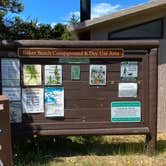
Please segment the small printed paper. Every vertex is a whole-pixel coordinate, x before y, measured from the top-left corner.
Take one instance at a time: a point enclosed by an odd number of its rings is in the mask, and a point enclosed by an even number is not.
[[[49,88],[45,88],[45,116],[48,117],[63,117],[64,115],[64,88],[59,88],[47,87]]]
[[[4,105],[2,104],[0,104],[0,111],[4,110]]]
[[[137,62],[133,62],[127,61],[129,62],[121,62],[121,80],[128,81],[133,81],[137,80],[138,74],[138,64]]]
[[[130,101],[132,102],[128,101],[124,102],[123,101],[121,102],[112,102],[111,105],[111,121],[114,122],[140,122],[141,120],[141,103],[138,101]]]
[[[9,103],[10,111],[10,119],[11,123],[21,123],[22,121],[22,111],[21,102],[20,101],[18,102],[11,102]]]
[[[74,80],[80,80],[80,66],[73,65],[75,66],[71,66],[71,79]]]
[[[90,65],[90,77],[89,82],[90,80],[90,85],[106,85],[106,65]]]
[[[24,85],[30,85],[28,86],[33,85],[40,85],[42,84],[41,69],[41,65],[33,64],[32,65],[24,64],[23,67],[23,77]]]
[[[62,85],[62,65],[45,65],[45,85]]]
[[[2,94],[7,97],[8,97],[9,101],[20,101],[21,99],[21,88],[17,87],[7,88],[6,87],[4,88],[3,86],[2,90]]]
[[[22,99],[23,113],[40,113],[44,112],[44,92],[43,88],[26,88],[22,89]]]
[[[137,83],[119,83],[119,92],[118,97],[137,97]]]
[[[4,166],[2,160],[0,160],[0,166]]]
[[[7,59],[9,58],[2,58],[1,61],[1,65],[2,81],[2,86],[8,87],[15,86],[20,86],[20,63],[19,59],[13,58]]]

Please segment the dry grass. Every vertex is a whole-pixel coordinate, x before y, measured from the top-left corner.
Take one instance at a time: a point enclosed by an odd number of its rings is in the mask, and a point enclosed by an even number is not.
[[[156,155],[152,157],[147,156],[145,152],[146,150],[144,142],[145,138],[144,136],[114,136],[92,137],[85,138],[79,137],[57,138],[43,138],[31,139],[28,144],[24,147],[17,145],[17,140],[14,149],[14,155],[15,165],[20,166],[18,165],[33,166],[166,166],[166,133],[159,133],[158,136],[158,146]],[[25,140],[25,138],[24,141],[21,140],[21,144],[22,146]]]

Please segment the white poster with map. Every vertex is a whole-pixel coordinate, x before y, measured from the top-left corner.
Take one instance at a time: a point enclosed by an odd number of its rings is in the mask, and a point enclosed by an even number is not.
[[[23,67],[23,79],[24,85],[30,86],[33,85],[41,85],[42,83],[41,69],[41,65],[35,64],[24,64]]]
[[[90,74],[89,78],[90,76],[89,81],[90,85],[106,85],[106,65],[90,65]]]
[[[8,87],[15,86],[20,86],[20,63],[19,59],[13,58],[2,58],[1,61],[1,68],[2,82],[2,86]]]
[[[61,87],[57,88],[50,87],[46,88],[45,89],[45,116],[48,117],[63,117],[64,115],[64,88],[59,88]]]
[[[62,65],[45,65],[45,85],[62,85]]]
[[[23,113],[40,113],[44,112],[44,92],[43,88],[23,88],[22,91],[22,101]]]

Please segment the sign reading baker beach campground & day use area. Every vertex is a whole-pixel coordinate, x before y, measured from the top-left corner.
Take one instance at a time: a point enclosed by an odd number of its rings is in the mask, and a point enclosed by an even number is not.
[[[41,57],[39,58],[46,57],[63,58],[119,58],[123,57],[123,49],[71,49],[53,48],[21,48],[17,50],[20,57]]]

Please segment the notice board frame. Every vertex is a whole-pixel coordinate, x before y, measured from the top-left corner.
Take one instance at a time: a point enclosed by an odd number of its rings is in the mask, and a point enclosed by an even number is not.
[[[112,126],[112,128],[98,127],[92,129],[84,128],[84,124],[79,128],[74,128],[71,130],[65,129],[57,130],[55,123],[52,127],[49,127],[49,124],[34,125],[33,123],[27,124],[12,124],[12,133],[15,135],[35,134],[44,135],[104,135],[137,134],[145,134],[148,147],[148,151],[151,155],[155,152],[156,144],[157,122],[157,80],[158,76],[157,70],[158,72],[157,66],[158,60],[157,56],[158,52],[159,41],[155,40],[149,40],[119,41],[66,41],[68,42],[60,41],[46,41],[42,40],[36,41],[30,40],[32,41],[11,41],[13,42],[2,41],[0,46],[2,49],[1,54],[3,57],[10,58],[28,59],[32,61],[37,58],[37,59],[42,57],[36,55],[32,55],[28,57],[20,57],[17,53],[18,48],[47,48],[70,49],[99,49],[97,48],[104,49],[120,49],[125,51],[123,52],[128,54],[127,58],[131,58],[136,53],[135,58],[138,58],[140,56],[137,54],[142,54],[147,57],[145,61],[146,68],[145,72],[148,76],[146,87],[149,91],[145,94],[148,101],[146,104],[146,109],[144,113],[148,115],[145,121],[146,121],[145,125],[140,126],[138,123],[132,123],[132,127],[126,126],[124,124],[118,123]],[[43,59],[47,60],[51,56],[44,56]],[[28,127],[32,130],[23,130],[28,129]],[[66,123],[64,126],[69,124]],[[23,131],[25,132],[19,132]]]

